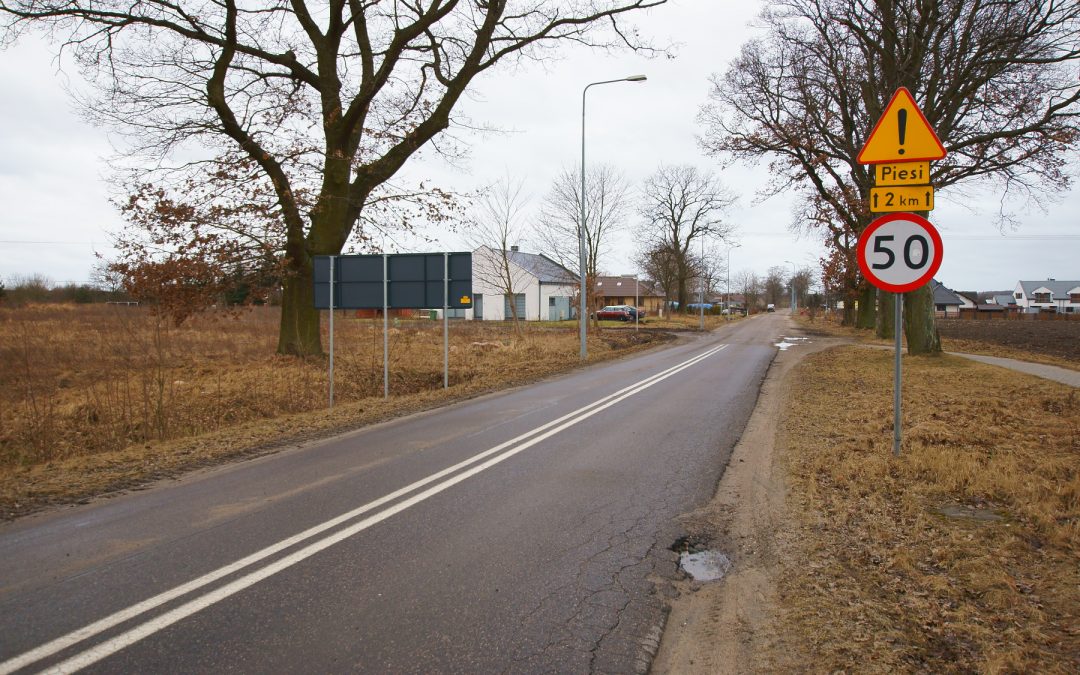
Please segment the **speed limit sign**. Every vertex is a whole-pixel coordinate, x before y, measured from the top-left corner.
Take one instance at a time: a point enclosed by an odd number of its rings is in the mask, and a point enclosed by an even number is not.
[[[897,293],[905,293],[919,288],[928,282],[937,272],[942,262],[942,243],[939,233],[928,220],[915,214],[903,212],[889,214],[876,219],[864,230],[859,239],[857,249],[858,264],[863,275],[872,285],[882,290]]]

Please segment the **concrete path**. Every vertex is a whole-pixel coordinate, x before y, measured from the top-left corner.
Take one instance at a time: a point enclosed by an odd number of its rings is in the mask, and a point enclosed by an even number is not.
[[[1033,375],[1072,386],[1080,388],[1080,372],[1055,366],[1005,358],[952,352],[948,352],[949,354]]]

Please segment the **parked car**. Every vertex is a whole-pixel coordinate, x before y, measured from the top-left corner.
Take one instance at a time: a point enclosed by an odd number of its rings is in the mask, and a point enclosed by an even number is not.
[[[637,308],[633,306],[625,305],[619,305],[628,311],[630,315],[630,320],[634,320],[635,316],[637,317],[638,321],[643,321],[646,314],[646,312]]]
[[[615,306],[605,306],[594,314],[598,320],[604,320],[633,321],[636,310],[631,307],[623,305],[617,305]]]

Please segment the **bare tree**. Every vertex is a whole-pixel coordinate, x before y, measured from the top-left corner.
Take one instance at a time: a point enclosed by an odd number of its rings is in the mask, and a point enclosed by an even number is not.
[[[674,288],[667,288],[670,295],[673,291],[680,308],[685,308],[689,297],[689,284],[696,275],[694,251],[702,241],[722,239],[730,235],[732,228],[721,220],[721,216],[735,200],[734,196],[722,185],[712,172],[703,172],[690,165],[662,166],[644,182],[641,208],[643,222],[638,232],[640,251],[665,251],[666,260],[672,266]]]
[[[630,208],[630,189],[624,175],[614,167],[603,163],[589,168],[586,178],[585,230],[586,272],[591,278],[601,273],[601,261],[608,253],[612,236],[626,226]],[[555,179],[541,206],[536,238],[541,248],[560,264],[569,269],[577,269],[579,265],[579,223],[581,219],[580,184],[580,170],[564,169]]]
[[[475,250],[473,272],[475,281],[496,289],[507,301],[515,330],[521,332],[515,297],[528,282],[528,273],[513,261],[518,245],[529,235],[525,218],[526,199],[522,195],[523,181],[514,181],[508,176],[485,189],[468,223],[468,233],[465,238]]]
[[[779,305],[783,297],[786,284],[786,271],[783,267],[775,266],[769,268],[765,278],[762,282],[762,290],[765,302],[774,305]]]
[[[723,76],[713,76],[709,105],[703,109],[704,147],[712,154],[755,161],[768,158],[774,179],[764,190],[767,195],[797,189],[806,208],[796,219],[823,228],[832,249],[831,263],[851,261],[850,249],[872,217],[866,204],[873,172],[855,158],[891,95],[901,85],[911,90],[949,152],[947,159],[934,164],[930,181],[941,190],[981,181],[1001,188],[1003,203],[1008,194],[1030,197],[1068,187],[1063,155],[1080,135],[1076,65],[1080,58],[1080,3],[1033,0],[986,2],[979,0],[781,0],[764,11],[765,36],[745,44],[741,55]],[[940,351],[929,287],[907,294],[907,339],[912,353]],[[873,327],[874,293],[861,285],[859,325]],[[830,277],[854,281],[857,274],[835,274]]]
[[[0,5],[0,20],[9,41],[30,25],[58,38],[74,55],[99,95],[84,101],[92,117],[123,132],[136,150],[161,160],[195,147],[219,160],[202,166],[209,177],[228,164],[222,158],[231,154],[248,159],[270,197],[264,206],[280,221],[286,270],[278,351],[299,354],[321,353],[318,314],[310,301],[314,255],[339,253],[379,190],[419,151],[451,127],[453,111],[475,77],[501,62],[543,57],[567,42],[606,48],[650,49],[624,21],[636,11],[662,4],[666,0],[537,0],[533,2],[434,0],[425,3],[382,0],[348,0],[312,7],[303,1],[242,5],[233,0],[209,3],[157,0],[9,0]]]
[[[673,253],[670,249],[662,246],[655,246],[652,248],[639,250],[636,255],[635,262],[648,278],[652,279],[664,292],[667,303],[665,306],[670,310],[670,301],[676,292],[678,280],[678,266]]]
[[[808,266],[803,266],[796,271],[791,277],[789,281],[789,287],[792,288],[798,306],[804,306],[804,301],[814,284],[816,275],[814,270]]]
[[[755,273],[750,270],[741,270],[733,279],[734,286],[742,293],[747,313],[749,313],[758,307],[762,287],[761,282]]]

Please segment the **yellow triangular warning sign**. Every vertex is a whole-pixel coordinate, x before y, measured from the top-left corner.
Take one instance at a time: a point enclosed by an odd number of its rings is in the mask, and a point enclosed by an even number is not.
[[[862,164],[937,160],[946,157],[946,152],[941,142],[917,105],[908,89],[901,87],[895,93],[868,138],[856,160]]]

